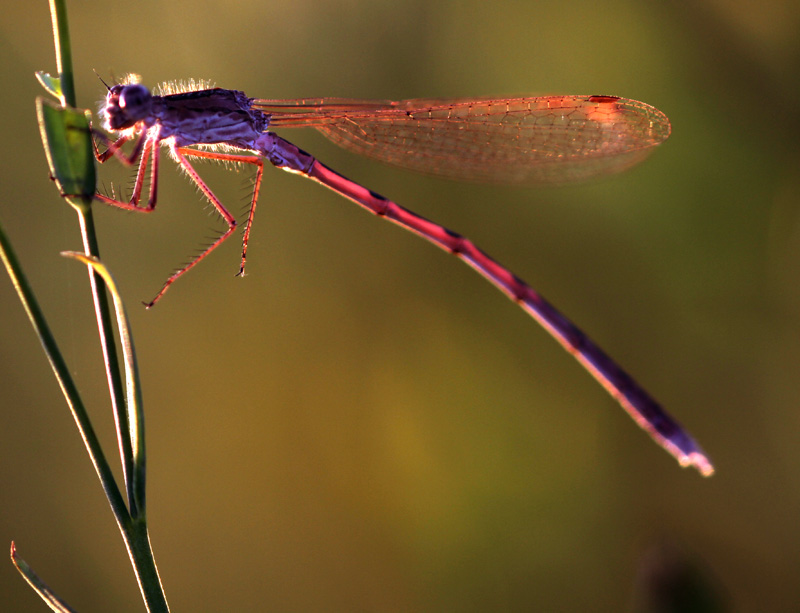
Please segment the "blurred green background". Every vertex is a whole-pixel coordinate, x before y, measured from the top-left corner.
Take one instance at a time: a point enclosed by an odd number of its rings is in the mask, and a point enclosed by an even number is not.
[[[91,69],[105,77],[138,71],[149,86],[169,79],[202,78],[264,98],[330,96],[393,98],[541,93],[613,94],[650,102],[671,117],[674,135],[647,162],[629,173],[590,185],[535,189],[463,185],[404,173],[341,151],[314,133],[283,134],[337,170],[412,209],[468,236],[530,283],[590,334],[693,432],[717,465],[711,480],[682,469],[641,431],[587,373],[529,318],[462,263],[308,181],[267,168],[245,278],[235,278],[239,249],[234,239],[176,285],[152,312],[138,307],[219,223],[165,157],[156,215],[135,215],[96,206],[102,253],[128,301],[142,373],[147,414],[150,534],[169,601],[175,611],[619,611],[639,608],[648,584],[685,570],[713,602],[733,611],[798,610],[800,475],[800,187],[797,101],[800,94],[800,4],[792,0],[671,2],[348,0],[311,2],[72,2],[70,17],[79,103],[94,110],[104,91]],[[142,611],[141,599],[116,526],[53,377],[8,280],[0,282],[0,432],[0,544],[15,540],[21,555],[79,611]],[[0,215],[44,307],[113,460],[115,445],[84,268],[57,255],[81,245],[75,216],[49,182],[34,115],[35,70],[56,71],[46,2],[6,6],[1,28],[3,143],[0,153]],[[8,562],[0,567],[3,610],[42,611],[44,607]],[[246,176],[203,164],[201,173],[235,211],[246,209]],[[131,173],[103,167],[103,181],[126,182]]]

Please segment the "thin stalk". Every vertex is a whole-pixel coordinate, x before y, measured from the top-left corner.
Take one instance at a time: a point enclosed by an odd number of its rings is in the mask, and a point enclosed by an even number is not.
[[[103,356],[116,425],[128,500],[127,508],[112,474],[68,370],[6,238],[0,227],[0,245],[4,262],[49,358],[99,476],[126,545],[148,611],[168,612],[169,608],[156,567],[147,527],[145,503],[143,414],[140,401],[126,408],[120,364],[118,357],[106,284],[93,267],[89,265],[89,275]],[[76,102],[70,48],[70,41],[65,0],[50,0],[50,4],[62,106],[75,108]],[[93,259],[99,259],[99,248],[90,204],[94,194],[93,187],[89,193],[65,197],[78,213],[85,253]],[[137,454],[132,450],[131,425],[136,426]],[[128,410],[137,412],[130,420]],[[135,372],[135,359],[131,367]]]
[[[113,409],[124,478],[131,515],[134,517],[138,514],[133,493],[134,487],[132,482],[133,464],[133,453],[128,429],[121,372],[113,330],[111,310],[103,280],[92,268],[88,267],[90,286],[94,304],[99,336],[110,396]],[[75,108],[76,102],[71,53],[71,46],[65,0],[50,0],[57,66],[61,89],[61,103]],[[87,255],[100,259],[99,245],[96,234],[92,211],[88,203],[73,197],[67,199],[78,214],[84,250]]]
[[[50,329],[22,270],[15,253],[1,225],[0,227],[0,259],[4,264],[31,323],[39,339],[86,447],[118,523],[124,522],[129,515],[123,498],[91,424],[90,419],[76,386],[70,375],[69,369],[61,354]]]

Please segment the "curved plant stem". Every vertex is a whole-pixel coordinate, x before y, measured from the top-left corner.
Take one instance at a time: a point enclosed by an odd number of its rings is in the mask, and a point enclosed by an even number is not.
[[[58,79],[39,77],[51,93],[56,93],[61,103],[60,107],[51,102],[36,100],[40,127],[53,177],[65,199],[78,213],[85,254],[75,256],[88,265],[90,282],[116,428],[127,496],[127,506],[92,427],[89,417],[45,319],[7,238],[0,226],[0,257],[5,265],[63,392],[111,507],[129,554],[148,611],[168,612],[169,608],[157,570],[147,528],[145,498],[145,469],[144,420],[133,344],[121,300],[109,273],[99,261],[99,249],[91,207],[95,192],[92,137],[90,124],[83,112],[77,110],[70,52],[70,41],[64,0],[50,0],[50,4],[58,69]],[[28,582],[54,610],[70,610],[15,553],[12,545],[12,559]],[[129,394],[126,402],[107,288],[113,293],[122,346],[124,350]]]

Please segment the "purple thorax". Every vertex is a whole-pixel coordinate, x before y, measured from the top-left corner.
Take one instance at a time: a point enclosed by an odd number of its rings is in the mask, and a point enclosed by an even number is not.
[[[266,129],[269,123],[269,116],[252,108],[252,100],[241,91],[216,88],[155,97],[145,86],[138,84],[112,86],[109,91],[101,113],[104,118],[104,127],[110,131],[126,130],[141,125],[136,131],[160,125],[159,139],[174,138],[177,146],[224,144],[248,148]]]

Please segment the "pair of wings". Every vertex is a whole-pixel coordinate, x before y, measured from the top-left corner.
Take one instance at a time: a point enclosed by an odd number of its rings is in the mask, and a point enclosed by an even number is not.
[[[614,96],[543,96],[494,99],[418,99],[395,102],[328,98],[324,99],[282,100],[252,99],[252,107],[270,116],[270,128],[313,127],[341,147],[389,164],[431,175],[459,180],[513,184],[557,184],[585,180],[622,171],[642,160],[670,134],[670,123],[665,115],[650,105]]]

